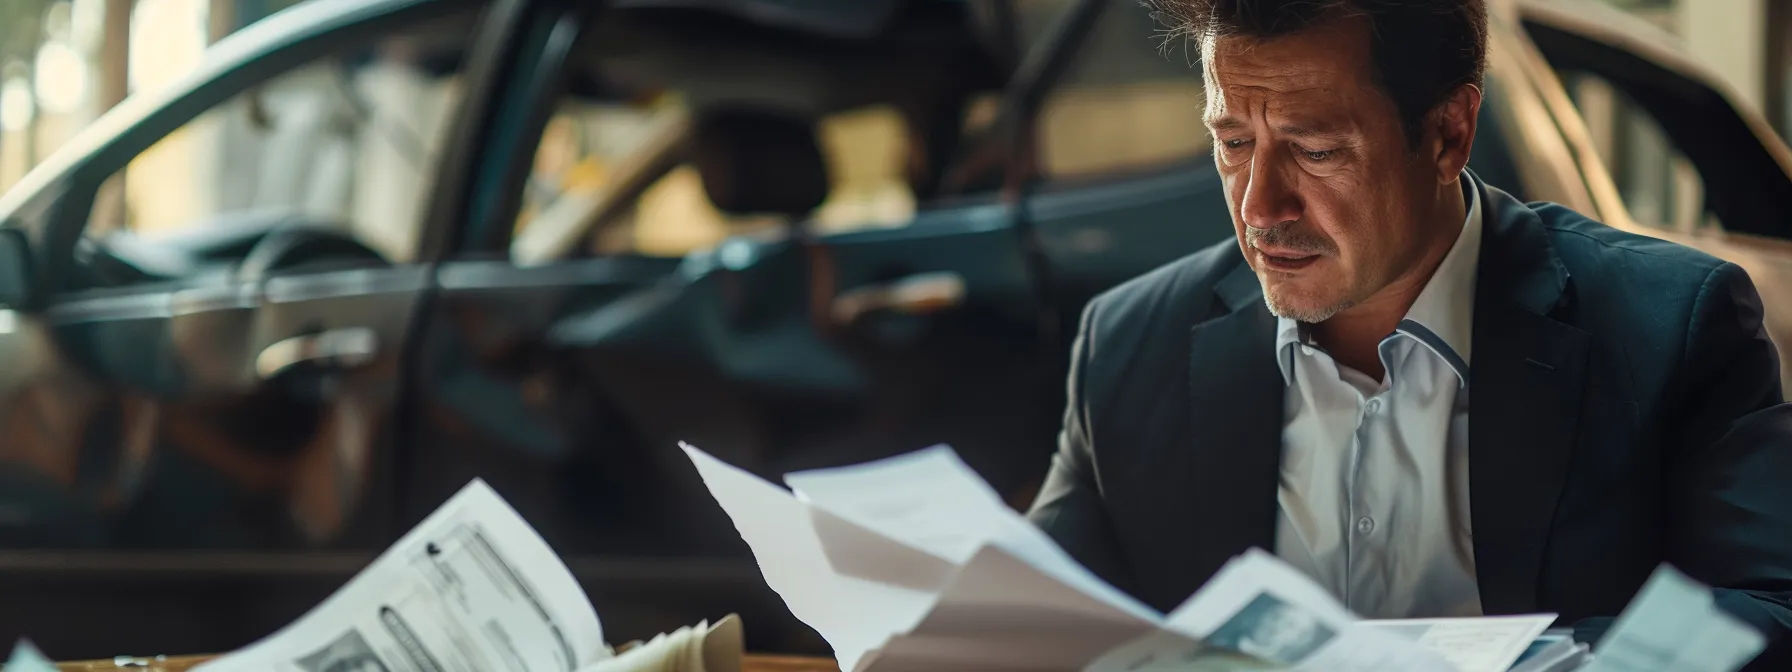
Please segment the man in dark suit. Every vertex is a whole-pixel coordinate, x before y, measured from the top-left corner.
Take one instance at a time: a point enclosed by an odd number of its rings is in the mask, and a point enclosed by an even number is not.
[[[1147,0],[1171,29],[1202,50],[1210,130],[1238,236],[1114,289],[1087,307],[1074,351],[1061,447],[1030,517],[1089,568],[1155,607],[1168,610],[1186,598],[1231,557],[1253,546],[1271,550],[1368,618],[1555,612],[1585,640],[1596,639],[1660,562],[1667,562],[1712,585],[1722,606],[1767,634],[1771,647],[1757,663],[1781,666],[1792,620],[1792,492],[1786,489],[1792,424],[1766,410],[1781,402],[1776,351],[1763,330],[1760,298],[1742,269],[1678,245],[1616,231],[1558,205],[1521,203],[1466,171],[1480,104],[1487,18],[1482,0]]]

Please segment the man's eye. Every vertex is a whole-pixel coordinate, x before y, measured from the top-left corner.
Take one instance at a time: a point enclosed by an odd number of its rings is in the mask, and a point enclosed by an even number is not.
[[[1221,142],[1223,146],[1228,149],[1239,149],[1243,147],[1247,141],[1240,139],[1228,139]]]
[[[1298,150],[1307,159],[1314,162],[1323,162],[1331,158],[1336,150],[1324,150],[1320,151]]]

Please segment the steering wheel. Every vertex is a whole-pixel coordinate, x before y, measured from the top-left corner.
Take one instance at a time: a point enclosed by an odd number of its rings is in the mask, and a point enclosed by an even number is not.
[[[237,266],[236,275],[240,281],[262,281],[280,271],[318,262],[342,262],[379,267],[388,267],[392,264],[375,250],[344,232],[316,225],[294,224],[280,227],[268,233],[253,245]]]

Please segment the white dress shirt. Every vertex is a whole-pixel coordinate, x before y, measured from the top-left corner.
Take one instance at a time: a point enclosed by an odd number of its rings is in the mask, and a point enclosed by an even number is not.
[[[1460,235],[1395,332],[1379,342],[1379,355],[1387,375],[1380,381],[1340,364],[1310,340],[1302,323],[1280,318],[1276,349],[1286,387],[1275,553],[1326,587],[1350,609],[1365,618],[1410,618],[1481,615],[1475,572],[1468,492],[1468,387],[1474,289],[1483,224],[1478,192],[1466,174],[1463,179],[1469,212]]]

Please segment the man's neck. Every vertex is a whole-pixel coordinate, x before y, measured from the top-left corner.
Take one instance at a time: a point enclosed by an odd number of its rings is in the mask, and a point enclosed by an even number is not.
[[[1379,343],[1396,330],[1452,248],[1467,217],[1467,206],[1460,189],[1453,187],[1454,194],[1444,193],[1438,202],[1438,213],[1430,220],[1438,224],[1432,230],[1438,233],[1412,266],[1413,271],[1397,278],[1368,299],[1322,322],[1311,325],[1313,338],[1339,363],[1379,380],[1385,379],[1385,369],[1379,353]]]
[[[1422,281],[1412,291],[1390,292],[1392,286],[1377,295],[1374,306],[1366,301],[1323,322],[1310,325],[1313,338],[1338,362],[1377,380],[1384,379],[1385,369],[1379,353],[1379,344],[1385,337],[1394,332],[1423,287]]]

